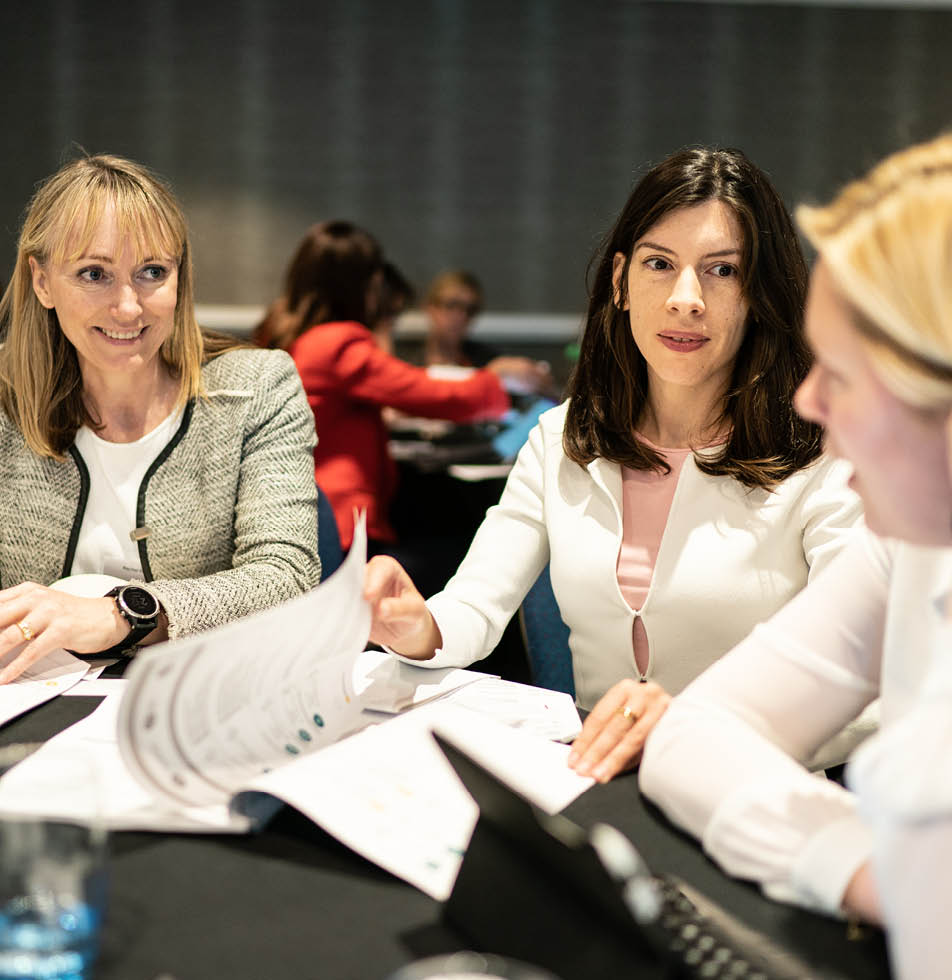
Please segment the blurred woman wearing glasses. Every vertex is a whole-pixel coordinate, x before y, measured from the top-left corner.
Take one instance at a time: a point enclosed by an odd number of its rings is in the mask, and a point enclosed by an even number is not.
[[[511,392],[519,394],[543,393],[553,395],[553,381],[549,364],[521,356],[502,355],[490,345],[473,339],[468,335],[473,322],[483,307],[484,296],[481,282],[471,273],[460,268],[441,272],[431,283],[426,293],[425,310],[429,323],[424,352],[424,362],[427,366],[454,365],[465,367],[485,367],[497,374]]]

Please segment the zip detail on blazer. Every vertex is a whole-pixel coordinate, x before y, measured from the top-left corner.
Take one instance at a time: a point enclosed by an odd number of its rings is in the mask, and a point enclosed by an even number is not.
[[[61,576],[64,578],[70,575],[85,510],[87,504],[90,487],[90,479],[88,469],[78,449],[73,444],[68,451],[75,461],[80,479],[80,491],[73,524],[71,530]]]
[[[138,492],[136,514],[136,527],[143,527],[145,523],[146,493],[149,482],[157,470],[166,460],[185,435],[190,423],[193,407],[193,400],[189,400],[183,411],[183,416],[178,430],[149,467],[143,479]],[[147,537],[141,537],[137,542],[144,582],[151,582],[153,578],[148,554]]]
[[[90,489],[90,479],[87,466],[79,450],[73,444],[68,451],[76,464],[80,479],[80,492],[73,524],[71,530],[61,578],[70,575]],[[190,400],[185,407],[179,428],[150,466],[145,475],[138,491],[136,515],[136,527],[144,526],[145,514],[145,499],[148,482],[157,470],[165,461],[187,432],[194,402]],[[148,582],[153,580],[147,550],[147,539],[141,538],[137,543],[144,581]]]

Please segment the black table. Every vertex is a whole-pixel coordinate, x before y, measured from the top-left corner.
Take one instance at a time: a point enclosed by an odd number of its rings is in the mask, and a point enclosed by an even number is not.
[[[97,980],[294,980],[306,978],[381,980],[401,965],[417,958],[461,948],[466,944],[442,921],[440,904],[351,852],[294,810],[285,807],[263,832],[247,836],[118,832],[111,837],[111,891]],[[702,853],[694,842],[670,827],[639,795],[635,778],[629,775],[606,786],[596,786],[573,803],[566,813],[585,827],[598,820],[614,823],[633,839],[654,871],[675,873],[740,918],[819,966],[834,967],[844,976],[875,980],[889,976],[881,934],[870,929],[861,940],[849,941],[845,924],[767,901],[752,886],[726,878]],[[0,728],[0,745],[45,739],[92,712],[101,699],[77,696],[57,698]]]

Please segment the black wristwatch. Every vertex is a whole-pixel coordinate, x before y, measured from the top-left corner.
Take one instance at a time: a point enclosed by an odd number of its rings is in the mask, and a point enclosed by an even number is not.
[[[129,651],[157,627],[161,606],[153,594],[143,587],[131,584],[116,587],[106,593],[106,597],[114,598],[119,613],[131,626],[130,632],[118,643],[107,650],[101,652],[100,656],[124,654]]]

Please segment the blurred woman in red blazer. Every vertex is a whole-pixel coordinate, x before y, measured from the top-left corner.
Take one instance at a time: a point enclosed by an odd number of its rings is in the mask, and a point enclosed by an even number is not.
[[[315,418],[318,442],[314,451],[315,479],[332,504],[345,550],[353,542],[354,510],[366,510],[370,554],[389,553],[396,537],[389,520],[389,508],[396,486],[396,466],[388,451],[388,433],[381,411],[386,405],[409,415],[470,422],[502,416],[510,402],[496,372],[481,369],[460,380],[441,380],[381,350],[368,326],[376,320],[382,284],[384,260],[381,248],[370,234],[351,223],[337,220],[315,224],[300,243],[286,273],[284,295],[273,304],[254,335],[259,345],[287,349],[294,359]]]

